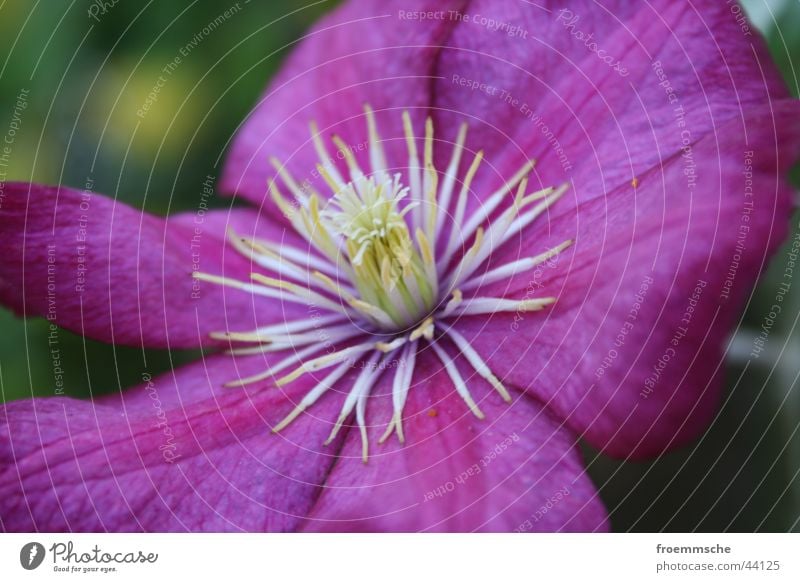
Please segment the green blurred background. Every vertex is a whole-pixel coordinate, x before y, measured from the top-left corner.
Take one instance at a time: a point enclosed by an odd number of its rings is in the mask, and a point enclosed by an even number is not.
[[[237,2],[221,1],[159,2],[36,0],[7,0],[0,2],[0,129],[8,125],[20,90],[28,89],[28,103],[12,150],[7,179],[82,186],[92,179],[92,189],[154,213],[163,214],[196,208],[205,175],[218,175],[225,144],[297,38],[335,2],[239,2],[240,14],[230,18],[198,44],[170,76],[143,120],[135,115],[164,67],[195,34]],[[611,514],[615,531],[661,531],[800,531],[800,391],[797,380],[800,369],[800,335],[793,317],[780,317],[770,337],[768,351],[754,364],[745,365],[755,333],[773,300],[785,263],[784,251],[763,278],[730,353],[725,404],[711,430],[694,446],[648,463],[620,463],[584,449],[589,470]],[[67,394],[83,397],[138,383],[146,359],[149,372],[162,371],[198,356],[194,353],[132,349],[97,343],[59,330]],[[20,320],[0,307],[0,399],[7,400],[54,393],[45,320]],[[799,94],[796,74],[800,55],[800,2],[796,0],[749,0],[744,3],[752,22],[767,35],[773,55],[795,95]],[[800,286],[795,285],[789,297],[792,315],[800,314]]]

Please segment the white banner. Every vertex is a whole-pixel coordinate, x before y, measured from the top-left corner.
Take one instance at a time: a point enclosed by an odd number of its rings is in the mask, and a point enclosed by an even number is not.
[[[316,580],[328,582],[456,580],[460,581],[521,580],[573,580],[581,576],[620,581],[687,579],[692,580],[743,580],[776,581],[800,579],[798,552],[800,537],[795,534],[600,534],[471,535],[397,534],[370,535],[324,534],[306,535],[286,534],[5,534],[0,537],[0,579],[5,581],[30,580],[161,580],[192,576],[202,580],[216,579],[221,582]]]

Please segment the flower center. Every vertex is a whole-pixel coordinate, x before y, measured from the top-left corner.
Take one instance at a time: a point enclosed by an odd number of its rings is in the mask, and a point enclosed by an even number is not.
[[[407,197],[409,188],[401,186],[399,173],[392,178],[386,175],[367,178],[362,175],[335,194],[329,206],[321,215],[331,231],[343,236],[353,275],[352,281],[362,299],[382,309],[392,321],[378,322],[378,327],[387,331],[401,331],[420,321],[431,312],[437,299],[438,285],[435,277],[431,278],[422,254],[426,254],[428,264],[433,264],[429,244],[420,230],[417,234],[419,249],[413,244],[404,215],[416,206],[408,203],[401,211],[400,204]]]
[[[403,410],[413,379],[418,348],[425,343],[444,368],[459,395],[477,418],[485,418],[454,362],[459,356],[506,401],[512,400],[508,390],[455,326],[461,317],[542,310],[556,301],[554,297],[514,299],[483,294],[482,289],[557,258],[573,241],[481,271],[494,252],[536,220],[565,193],[567,185],[528,192],[528,177],[534,162],[528,162],[493,193],[481,197],[481,206],[467,217],[467,201],[484,153],[476,153],[457,190],[456,185],[467,133],[466,123],[460,128],[448,166],[440,176],[433,163],[433,121],[426,121],[422,163],[409,113],[402,113],[408,156],[406,187],[401,181],[401,174],[390,175],[373,110],[365,105],[368,133],[370,172],[363,172],[349,147],[337,136],[332,140],[348,166],[347,180],[332,162],[314,122],[310,132],[320,161],[317,169],[332,193],[328,197],[300,185],[278,160],[272,161],[282,185],[292,193],[293,203],[285,197],[275,179],[268,185],[273,200],[310,247],[305,249],[230,234],[230,244],[260,267],[278,274],[277,278],[254,272],[249,282],[198,272],[193,277],[263,296],[300,304],[326,311],[325,315],[270,325],[253,330],[217,332],[212,337],[229,343],[235,356],[280,351],[287,355],[261,373],[226,384],[240,386],[271,379],[280,387],[306,374],[322,373],[291,413],[272,429],[280,432],[333,387],[345,384],[344,378],[354,367],[361,370],[346,386],[347,395],[326,444],[332,441],[353,411],[362,441],[363,460],[368,459],[366,412],[369,393],[389,368],[395,371],[392,383],[392,414],[380,443],[394,433],[404,443]],[[332,342],[341,347],[332,353],[323,353]],[[443,228],[447,218],[452,228]]]

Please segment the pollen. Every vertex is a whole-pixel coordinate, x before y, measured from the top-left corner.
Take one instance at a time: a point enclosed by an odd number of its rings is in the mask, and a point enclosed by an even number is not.
[[[353,282],[361,297],[382,308],[391,320],[391,324],[378,324],[390,331],[399,328],[405,328],[417,322],[433,309],[438,291],[438,281],[428,277],[423,256],[428,251],[427,247],[417,248],[411,236],[404,216],[414,209],[417,204],[407,204],[401,209],[400,205],[407,196],[409,188],[402,186],[400,174],[366,178],[362,175],[333,195],[328,209],[320,213],[330,231],[341,236],[353,271]]]
[[[478,194],[482,203],[468,215],[467,208],[472,186],[485,154],[475,151],[464,175],[459,175],[466,149],[467,124],[460,126],[449,161],[442,173],[434,166],[434,122],[428,118],[422,136],[416,136],[409,112],[401,114],[408,159],[403,172],[390,172],[373,109],[364,107],[368,138],[369,167],[363,170],[351,149],[338,135],[331,140],[348,167],[345,174],[334,163],[315,123],[311,124],[311,138],[320,161],[316,168],[330,191],[325,194],[301,186],[279,159],[271,159],[277,178],[269,183],[269,194],[309,247],[301,248],[245,237],[229,231],[230,245],[267,273],[253,272],[248,282],[195,271],[194,278],[262,296],[325,310],[324,316],[278,323],[256,329],[216,332],[211,337],[228,343],[234,356],[278,352],[284,356],[263,372],[228,383],[232,387],[268,381],[281,388],[312,372],[318,383],[303,396],[290,413],[271,429],[276,433],[285,429],[334,387],[347,394],[326,443],[333,441],[352,414],[361,437],[363,462],[369,459],[367,404],[371,392],[384,375],[391,375],[392,416],[383,420],[386,429],[377,443],[383,443],[393,434],[404,443],[403,413],[409,392],[412,388],[419,347],[431,348],[425,357],[436,357],[467,408],[478,419],[485,418],[456,362],[462,361],[505,402],[513,400],[506,386],[456,327],[460,317],[542,311],[557,301],[551,296],[512,299],[483,292],[558,256],[573,244],[572,239],[533,255],[495,266],[492,255],[542,215],[566,193],[568,184],[531,191],[528,180],[535,163],[529,160],[493,192]],[[438,416],[435,409],[427,410],[428,417]],[[331,353],[330,344],[341,346]]]

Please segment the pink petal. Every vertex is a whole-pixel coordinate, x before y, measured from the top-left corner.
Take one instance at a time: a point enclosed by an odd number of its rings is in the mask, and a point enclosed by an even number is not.
[[[0,300],[24,316],[41,315],[75,332],[99,340],[121,344],[182,348],[207,344],[210,331],[226,331],[231,324],[241,331],[280,320],[308,314],[300,307],[255,298],[246,292],[192,279],[193,269],[248,281],[253,265],[226,242],[226,229],[232,228],[241,234],[297,244],[296,238],[248,209],[176,215],[166,220],[145,214],[100,195],[86,195],[70,188],[8,183],[0,215],[0,242],[5,254],[0,266]]]
[[[536,180],[545,186],[571,179],[589,196],[597,194],[589,185],[609,190],[654,166],[677,151],[682,144],[681,131],[675,131],[675,106],[682,105],[694,141],[751,106],[790,96],[758,35],[744,36],[726,3],[702,0],[690,6],[663,0],[654,3],[606,2],[601,9],[593,2],[573,3],[566,12],[561,4],[546,5],[493,0],[439,3],[420,2],[349,2],[318,24],[295,52],[237,134],[224,172],[223,187],[261,205],[265,201],[267,180],[275,174],[264,158],[276,155],[301,182],[327,190],[316,172],[317,158],[309,138],[308,123],[316,119],[326,142],[331,135],[339,133],[361,161],[366,159],[366,131],[362,105],[370,102],[378,112],[378,121],[391,166],[401,170],[408,163],[398,117],[404,108],[413,112],[415,132],[421,136],[423,115],[430,111],[436,123],[437,159],[440,170],[447,162],[459,123],[470,122],[469,149],[485,149],[488,163],[473,183],[474,206],[517,170],[527,158],[539,159]],[[680,101],[670,102],[654,63],[659,63]],[[421,21],[412,15],[422,12],[436,16]],[[591,47],[614,61],[610,67]],[[341,161],[329,143],[329,154]]]
[[[262,370],[265,364],[257,357],[235,360],[226,356],[215,356],[156,378],[125,393],[125,401],[109,399],[99,403],[62,398],[39,399],[11,402],[0,408],[0,522],[6,531],[281,531],[294,529],[311,506],[341,443],[321,446],[330,426],[309,417],[298,419],[287,433],[276,436],[269,431],[311,386],[311,380],[299,381],[286,394],[272,387],[259,386],[250,390],[220,387],[225,382]],[[317,403],[316,412],[327,417],[336,415],[340,402],[335,398]]]
[[[574,208],[575,198],[556,208],[550,221],[535,225],[495,260],[499,263],[539,251],[574,236],[577,245],[554,264],[517,276],[509,285],[496,284],[485,293],[525,297],[556,296],[559,300],[550,312],[497,315],[487,320],[465,318],[459,325],[498,375],[546,402],[576,432],[609,455],[644,457],[687,443],[705,429],[716,408],[728,336],[739,319],[744,298],[788,230],[791,189],[783,179],[800,143],[797,106],[775,108],[775,121],[757,111],[746,117],[748,132],[743,134],[740,120],[732,121],[691,146],[696,166],[697,185],[687,188],[686,159],[677,156],[640,178],[638,190],[627,184]],[[753,198],[745,198],[745,154],[751,152]]]
[[[607,529],[605,510],[584,470],[574,434],[531,398],[522,395],[508,405],[468,368],[459,366],[487,419],[480,421],[472,415],[431,351],[419,355],[415,377],[404,411],[405,446],[393,436],[384,444],[376,444],[392,414],[391,397],[387,392],[394,371],[388,369],[366,410],[371,453],[367,464],[362,463],[361,439],[357,427],[349,427],[343,448],[303,529],[307,531],[594,531]]]
[[[257,205],[266,203],[271,213],[276,212],[266,192],[266,184],[275,172],[266,161],[270,155],[278,157],[302,184],[305,180],[323,190],[324,184],[315,169],[319,161],[310,138],[309,121],[316,120],[323,134],[333,160],[341,163],[342,156],[335,153],[329,138],[338,133],[353,149],[358,158],[365,160],[367,134],[363,106],[368,102],[377,110],[381,136],[385,140],[390,162],[398,167],[407,165],[401,121],[401,110],[410,109],[419,129],[430,101],[431,76],[435,74],[436,57],[454,24],[449,21],[428,21],[421,25],[419,21],[408,19],[398,20],[398,10],[404,13],[456,10],[464,4],[460,1],[405,0],[399,3],[370,0],[346,3],[316,25],[292,54],[284,67],[238,132],[228,156],[221,185],[223,190],[241,195]]]
[[[742,111],[790,96],[758,33],[744,36],[727,3],[710,0],[682,3],[665,0],[650,2],[608,1],[601,5],[589,0],[565,4],[556,2],[530,4],[510,1],[474,0],[464,12],[488,21],[516,26],[528,37],[510,37],[472,20],[455,27],[440,55],[437,67],[441,77],[433,86],[437,127],[450,129],[438,135],[446,140],[454,137],[458,121],[471,120],[469,146],[485,150],[492,170],[479,173],[473,188],[477,202],[529,159],[537,159],[536,178],[544,187],[570,180],[584,199],[607,192],[678,153],[687,135],[690,143],[718,130],[726,121],[741,118]],[[472,90],[459,84],[467,81],[487,84],[487,90]],[[679,128],[675,109],[682,107],[686,125]],[[450,146],[442,142],[443,156]],[[596,51],[613,63],[604,62]]]

